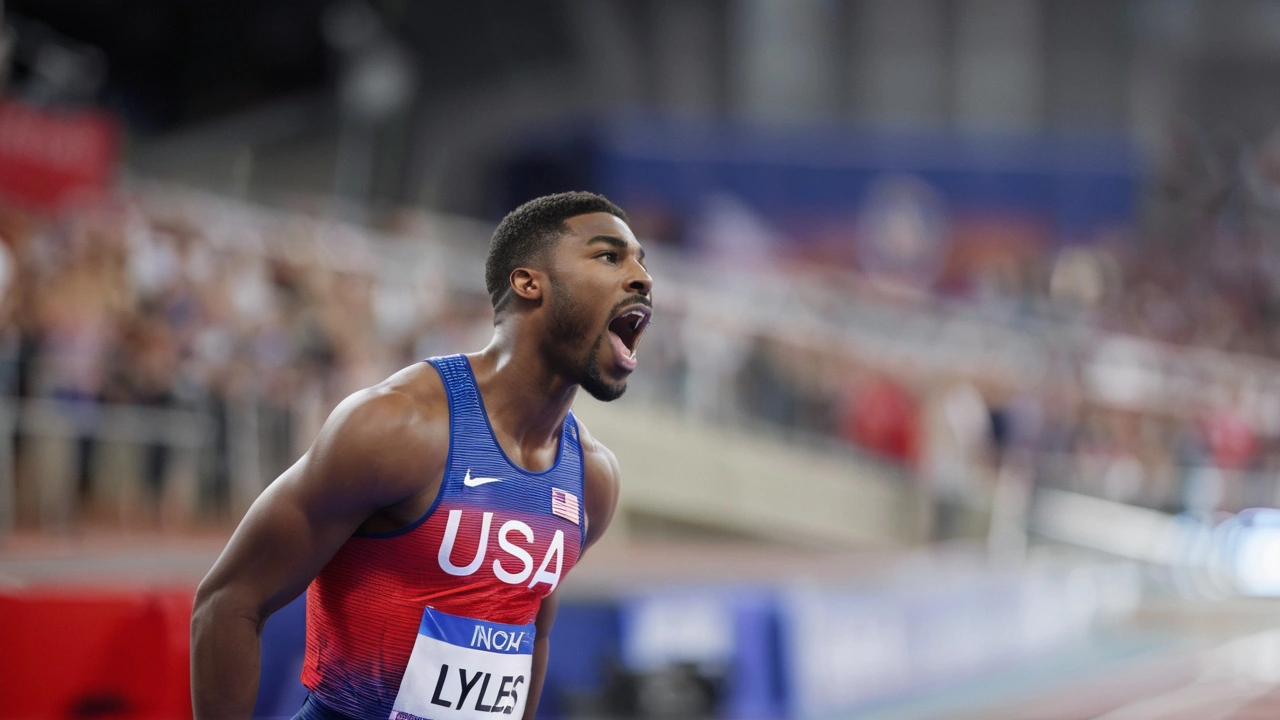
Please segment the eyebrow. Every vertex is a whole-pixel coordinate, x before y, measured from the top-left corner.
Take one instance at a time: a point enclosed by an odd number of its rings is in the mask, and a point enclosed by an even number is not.
[[[600,235],[592,238],[587,241],[588,246],[599,243],[606,244],[620,250],[626,250],[629,244],[621,238],[614,236]],[[643,263],[645,256],[645,250],[638,246],[638,260]]]

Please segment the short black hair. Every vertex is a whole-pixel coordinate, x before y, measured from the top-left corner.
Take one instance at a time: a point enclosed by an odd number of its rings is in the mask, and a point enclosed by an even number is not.
[[[629,222],[625,212],[605,197],[591,192],[575,191],[543,196],[524,203],[505,216],[494,232],[486,261],[485,272],[486,288],[494,308],[498,309],[506,296],[510,275],[516,268],[528,266],[539,259],[568,229],[565,220],[580,215],[599,212],[612,214],[625,222]]]

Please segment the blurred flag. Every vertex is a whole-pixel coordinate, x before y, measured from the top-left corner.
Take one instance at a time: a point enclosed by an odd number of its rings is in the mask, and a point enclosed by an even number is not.
[[[47,110],[13,100],[0,101],[0,197],[21,204],[49,210],[106,191],[114,175],[118,153],[119,137],[118,126],[108,114],[93,110],[61,111]]]

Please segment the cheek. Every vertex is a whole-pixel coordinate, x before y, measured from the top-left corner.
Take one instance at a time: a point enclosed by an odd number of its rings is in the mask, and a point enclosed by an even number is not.
[[[605,302],[606,294],[597,283],[584,281],[574,285],[568,294],[574,311],[584,320],[594,321],[597,315],[602,316],[608,310],[602,309],[602,303]]]
[[[606,315],[618,299],[617,294],[618,283],[614,283],[614,277],[610,275],[606,277],[594,277],[590,283],[586,283],[583,288],[584,296],[590,298],[592,311],[607,319]]]

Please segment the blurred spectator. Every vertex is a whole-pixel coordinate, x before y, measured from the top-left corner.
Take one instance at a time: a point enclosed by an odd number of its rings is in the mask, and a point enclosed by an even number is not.
[[[770,428],[789,437],[841,443],[900,466],[933,502],[937,537],[957,533],[960,514],[987,502],[999,475],[1173,511],[1207,512],[1244,503],[1276,503],[1280,481],[1280,214],[1279,134],[1239,153],[1240,182],[1233,182],[1221,148],[1207,147],[1182,129],[1153,189],[1147,218],[1133,236],[1105,235],[1095,242],[991,256],[990,267],[975,266],[967,300],[892,291],[829,267],[736,265],[734,289],[716,291],[714,304],[691,293],[672,292],[644,344],[645,373],[636,379],[634,396],[671,405],[702,421]],[[492,314],[484,294],[452,285],[448,264],[407,269],[370,234],[295,214],[271,215],[244,204],[135,198],[115,206],[80,210],[52,219],[0,207],[0,380],[6,394],[60,401],[75,432],[71,485],[83,501],[102,491],[94,485],[100,403],[195,413],[210,422],[198,493],[205,514],[236,512],[306,448],[329,409],[351,391],[376,382],[408,361],[485,344]],[[147,502],[161,504],[175,467],[174,446],[154,440],[145,448],[142,474]],[[46,456],[37,437],[20,437],[23,467]],[[425,247],[442,248],[448,239],[424,222]],[[669,257],[687,278],[700,277],[704,266]],[[774,291],[782,311],[768,307]]]
[[[854,385],[847,391],[843,411],[842,435],[849,441],[879,456],[915,468],[919,453],[919,412],[915,400],[898,384],[886,377],[878,376]]]
[[[931,537],[938,540],[954,537],[957,532],[960,515],[974,503],[980,490],[981,477],[988,466],[991,438],[988,405],[978,389],[968,382],[953,382],[943,384],[930,394],[924,411],[925,443],[921,466],[923,484],[932,506]]]

